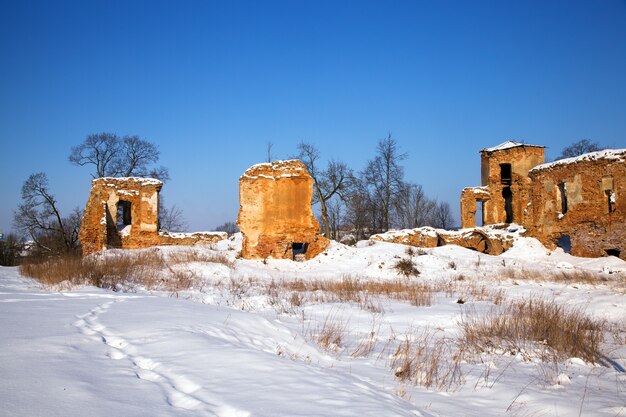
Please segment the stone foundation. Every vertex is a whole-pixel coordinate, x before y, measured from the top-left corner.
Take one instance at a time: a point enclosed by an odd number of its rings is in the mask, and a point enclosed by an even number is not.
[[[514,236],[505,232],[495,233],[489,233],[485,230],[481,228],[469,229],[465,229],[458,231],[450,231],[428,227],[421,228],[392,231],[371,236],[370,240],[408,245],[423,248],[432,248],[452,244],[491,255],[499,255],[513,246]]]

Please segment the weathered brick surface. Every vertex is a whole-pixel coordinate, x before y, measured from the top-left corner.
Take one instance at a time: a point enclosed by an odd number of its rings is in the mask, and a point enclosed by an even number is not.
[[[209,245],[228,238],[228,234],[225,232],[204,232],[182,233],[159,232],[160,245],[165,246],[182,246],[205,245]]]
[[[524,224],[525,210],[529,200],[528,190],[530,182],[528,171],[535,166],[544,162],[544,148],[540,146],[520,144],[510,147],[486,149],[481,150],[481,187],[464,188],[461,199],[461,220],[463,228],[476,227],[475,217],[477,200],[483,201],[483,219],[485,225],[492,224],[505,223],[507,219],[503,194],[504,188],[509,187],[512,197],[511,203],[513,222],[520,224]],[[511,168],[510,183],[503,183],[501,176],[501,164],[510,164]]]
[[[311,206],[313,187],[313,180],[300,160],[289,160],[255,165],[247,170],[240,178],[240,187],[239,191],[240,209],[238,219],[238,224],[243,236],[242,257],[250,259],[259,258],[267,258],[292,259],[292,243],[307,243],[307,248],[305,255],[307,259],[315,256],[323,251],[328,245],[328,240],[319,234],[319,225],[313,214]]]
[[[461,197],[461,219],[463,228],[475,227],[476,201],[484,201],[484,225],[506,222],[506,215],[503,188],[509,186],[512,194],[511,208],[514,222],[521,224],[527,229],[529,235],[538,239],[547,247],[554,248],[563,237],[569,237],[572,255],[593,257],[615,254],[626,260],[626,199],[626,150],[609,150],[590,153],[578,157],[540,165],[543,160],[543,148],[519,144],[515,147],[510,145],[481,151],[481,167],[482,187],[464,188]],[[510,184],[503,184],[500,164],[512,164]],[[565,213],[563,203],[565,199],[567,208]]]
[[[184,233],[158,233],[159,193],[162,187],[162,182],[156,179],[133,177],[124,178],[99,178],[92,181],[92,189],[84,213],[79,234],[82,247],[83,256],[109,248],[136,249],[160,245],[185,245],[210,244],[227,238],[227,234],[218,232]],[[118,205],[120,201],[130,203],[131,224],[126,227],[118,227]]]
[[[79,237],[84,255],[99,251],[109,247],[135,249],[158,245],[160,242],[157,230],[158,214],[158,194],[162,186],[162,182],[154,179],[131,177],[123,178],[100,178],[92,180],[92,189],[83,215]],[[121,200],[131,204],[131,223],[124,233],[117,229],[117,205]]]
[[[371,236],[370,240],[403,244],[417,247],[430,248],[452,244],[492,255],[498,255],[509,249],[512,245],[514,240],[512,235],[504,232],[498,233],[489,233],[486,231],[478,228],[474,229],[464,229],[460,231],[449,231],[427,227],[395,231],[391,231]]]
[[[619,251],[621,259],[626,259],[626,150],[590,153],[583,157],[540,166],[530,171],[531,184],[530,191],[530,218],[526,225],[531,235],[537,238],[548,247],[553,248],[562,236],[570,236],[572,255],[592,257],[605,256],[608,251]],[[567,213],[563,213],[563,194],[566,199]],[[562,189],[558,184],[565,184]]]

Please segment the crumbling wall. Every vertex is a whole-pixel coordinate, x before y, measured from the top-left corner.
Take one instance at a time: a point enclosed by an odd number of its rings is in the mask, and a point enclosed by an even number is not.
[[[242,257],[250,259],[257,258],[269,258],[292,259],[294,255],[294,243],[304,244],[304,257],[308,259],[322,252],[330,242],[319,233],[319,225],[313,214],[311,206],[313,191],[313,180],[300,160],[289,160],[255,165],[248,169],[240,178],[240,187],[239,191],[240,209],[238,219],[238,225],[243,235]]]
[[[122,248],[141,248],[153,246],[160,244],[158,232],[158,195],[163,183],[156,179],[132,177],[123,178],[100,178],[92,180],[92,189],[83,216],[79,237],[84,255],[99,251],[109,247]],[[125,219],[119,219],[118,216],[125,216]]]
[[[159,232],[160,245],[165,246],[182,246],[205,245],[209,245],[228,238],[228,233],[224,232],[204,232],[182,233],[162,231],[163,232]]]
[[[532,181],[530,192],[530,217],[525,225],[531,234],[548,247],[555,248],[560,239],[564,239],[569,244],[573,255],[592,257],[611,255],[617,255],[626,260],[626,149],[596,152],[539,166],[531,170],[529,174]]]
[[[430,248],[452,244],[491,255],[499,255],[510,248],[513,245],[514,239],[513,235],[504,231],[487,230],[479,228],[471,229],[465,229],[458,231],[448,231],[441,229],[436,229],[429,227],[421,227],[421,228],[392,231],[371,236],[370,240],[402,244],[424,248]]]
[[[461,223],[463,228],[475,227],[476,201],[483,201],[483,221],[484,225],[514,222],[520,224],[524,224],[525,212],[529,199],[530,180],[527,172],[533,167],[544,162],[544,147],[508,141],[495,147],[481,150],[481,187],[473,187],[464,189],[461,198]],[[502,177],[504,165],[508,166],[508,177]]]
[[[79,234],[82,247],[83,256],[109,248],[133,249],[144,248],[161,245],[185,245],[210,244],[227,238],[227,233],[218,232],[180,233],[158,232],[159,194],[163,183],[157,179],[134,177],[125,177],[123,178],[100,178],[92,180],[92,189],[84,213]]]

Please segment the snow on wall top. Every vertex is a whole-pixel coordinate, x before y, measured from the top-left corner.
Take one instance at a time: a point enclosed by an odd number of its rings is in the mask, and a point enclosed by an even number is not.
[[[134,182],[140,185],[162,185],[163,183],[162,181],[154,178],[136,177],[103,177],[97,178],[92,180],[92,184],[99,183],[109,183],[114,186],[116,183],[125,182]]]
[[[266,178],[275,180],[280,178],[299,177],[308,177],[309,175],[304,164],[299,160],[294,159],[290,160],[281,160],[268,163],[262,163],[254,165],[247,170],[239,179],[249,179]]]
[[[560,165],[566,165],[585,161],[608,160],[619,162],[626,162],[626,149],[607,149],[604,150],[588,153],[575,157],[562,159],[552,162],[539,165],[531,169],[529,172],[532,172],[547,169]]]
[[[496,151],[509,149],[517,147],[539,147],[544,148],[543,146],[527,144],[519,142],[509,140],[502,143],[496,146],[489,148],[485,148],[480,151],[481,152],[492,152]]]

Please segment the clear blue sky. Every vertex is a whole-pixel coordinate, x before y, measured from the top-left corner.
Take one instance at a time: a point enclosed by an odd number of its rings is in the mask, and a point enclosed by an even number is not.
[[[159,145],[162,164],[170,168],[172,179],[162,190],[167,202],[183,209],[191,230],[207,230],[236,217],[238,209],[238,177],[252,164],[264,161],[267,141],[274,142],[273,155],[279,159],[294,154],[299,141],[314,143],[325,158],[344,160],[357,171],[373,156],[377,142],[390,132],[410,157],[405,161],[406,179],[423,185],[429,195],[451,203],[458,221],[458,200],[462,187],[480,185],[479,149],[511,139],[547,146],[547,158],[554,158],[564,146],[585,137],[615,148],[626,148],[626,0],[552,1],[298,1],[180,1],[0,1],[0,230],[9,231],[23,181],[33,172],[45,171],[64,212],[86,203],[90,187],[89,169],[71,166],[67,160],[71,145],[78,145],[89,133],[106,132],[138,135]]]

